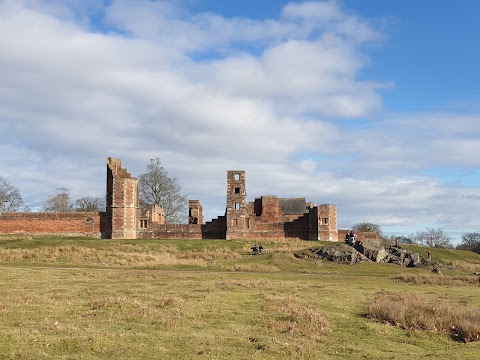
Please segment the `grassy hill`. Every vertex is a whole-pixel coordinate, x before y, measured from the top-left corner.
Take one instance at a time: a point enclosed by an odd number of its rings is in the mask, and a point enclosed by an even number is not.
[[[445,317],[449,311],[464,309],[472,312],[470,334],[480,330],[476,315],[480,312],[479,284],[471,274],[480,271],[480,255],[463,251],[432,249],[432,261],[443,266],[443,276],[432,274],[432,266],[409,268],[388,264],[337,265],[314,259],[298,259],[293,255],[296,251],[333,243],[290,240],[263,241],[264,255],[250,255],[251,242],[219,240],[105,240],[74,238],[3,236],[0,242],[0,359],[346,359],[415,359],[424,357],[439,359],[477,359],[480,352],[480,341],[459,338],[459,330],[422,330],[422,326],[401,322],[394,326],[384,313],[375,319],[372,314],[380,313],[384,301],[387,308],[407,303],[401,314],[408,318],[409,308],[441,308]],[[425,256],[426,248],[407,246]],[[413,298],[418,302],[408,305]]]

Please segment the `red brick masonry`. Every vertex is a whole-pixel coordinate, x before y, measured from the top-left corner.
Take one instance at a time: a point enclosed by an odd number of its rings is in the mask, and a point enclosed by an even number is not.
[[[101,237],[103,222],[104,224],[104,213],[92,212],[58,213],[41,213],[30,212],[26,213],[5,213],[0,215],[0,233],[22,233],[71,235],[88,236]]]

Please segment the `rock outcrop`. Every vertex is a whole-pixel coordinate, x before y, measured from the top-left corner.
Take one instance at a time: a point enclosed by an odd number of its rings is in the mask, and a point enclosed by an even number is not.
[[[354,248],[348,245],[344,244],[338,244],[340,245],[326,247],[322,247],[312,250],[314,256],[326,260],[341,264],[349,264],[349,265],[361,262],[371,262],[368,258],[359,252]]]
[[[341,264],[347,264],[351,265],[357,263],[364,262],[390,263],[408,267],[412,267],[427,261],[418,254],[398,246],[389,246],[387,248],[376,242],[368,243],[358,243],[353,246],[345,244],[340,244],[332,246],[322,247],[311,249],[311,254],[299,253],[295,255],[298,257],[313,257]]]

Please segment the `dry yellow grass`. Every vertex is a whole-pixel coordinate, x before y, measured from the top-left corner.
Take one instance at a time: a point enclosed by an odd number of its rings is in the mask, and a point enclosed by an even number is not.
[[[468,272],[480,272],[480,263],[472,263],[464,261],[458,260],[454,261],[453,260],[450,264],[455,268]]]
[[[428,267],[409,269],[386,264],[365,264],[350,267],[325,263],[319,268],[311,261],[296,258],[293,254],[274,249],[302,249],[329,244],[289,239],[262,243],[266,249],[266,255],[254,256],[242,250],[248,245],[241,241],[127,240],[117,241],[51,238],[1,242],[0,268],[0,358],[34,360],[49,359],[207,359],[378,359],[402,359],[429,358],[458,360],[477,359],[480,348],[480,341],[475,341],[478,334],[478,286],[462,279],[461,286],[425,286],[418,277],[410,283],[392,281],[392,276],[400,274],[423,274],[430,278],[454,278],[447,276],[432,275]],[[447,310],[426,311],[425,321],[419,315],[414,325],[403,325],[406,330],[362,317],[379,288],[388,292],[416,294],[427,299],[444,299],[442,303],[424,300],[425,304],[448,305]],[[409,329],[428,328],[427,320],[449,315],[450,328],[443,330],[434,323],[438,331],[448,331],[449,337],[442,333],[414,331]],[[450,340],[454,337],[473,342],[467,345]],[[476,262],[475,256],[455,259]],[[385,308],[393,306],[393,301],[386,301]],[[453,307],[466,311],[449,312]],[[407,309],[418,307],[415,303],[408,305]],[[184,264],[201,264],[187,268]]]
[[[441,276],[437,275],[417,274],[404,274],[392,277],[393,281],[418,285],[438,285],[461,286],[466,286],[470,285],[476,286],[480,286],[480,276],[475,275],[457,276]]]
[[[236,265],[229,266],[226,268],[230,271],[241,272],[257,272],[264,273],[277,272],[281,270],[277,267],[273,265],[263,264],[234,264]]]
[[[277,314],[273,319],[269,321],[267,330],[270,332],[277,332],[297,335],[317,340],[319,340],[324,333],[331,328],[331,324],[316,308],[311,305],[302,303],[295,296],[275,296],[267,299],[267,311]]]
[[[415,330],[431,330],[449,333],[456,339],[466,342],[475,341],[480,339],[480,309],[475,307],[459,306],[455,306],[443,300],[429,301],[415,294],[382,294],[371,303],[368,310],[368,317],[375,319],[382,320],[404,329]]]
[[[237,287],[249,289],[256,288],[263,288],[270,287],[274,284],[271,280],[267,279],[252,279],[242,280],[226,279],[222,281],[217,285],[224,287]]]
[[[243,253],[250,253],[252,252],[251,248],[255,242],[258,246],[258,244],[262,244],[264,248],[263,253],[284,252],[291,252],[308,248],[312,247],[316,245],[316,243],[312,241],[303,240],[296,238],[285,238],[283,239],[266,239],[258,241],[245,244],[242,250]]]
[[[174,247],[165,247],[158,249],[154,252],[135,245],[124,244],[112,245],[107,249],[98,249],[74,245],[70,246],[42,247],[31,249],[10,249],[0,248],[0,262],[18,262],[25,261],[41,263],[71,263],[96,265],[100,264],[125,266],[148,267],[162,265],[174,266],[177,265],[198,266],[205,267],[214,261],[219,259],[224,260],[239,258],[241,255],[230,249],[223,248],[217,249],[205,249],[194,251],[180,252]]]

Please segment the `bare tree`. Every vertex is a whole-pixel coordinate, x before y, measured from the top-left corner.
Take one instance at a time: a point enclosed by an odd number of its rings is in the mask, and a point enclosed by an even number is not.
[[[354,231],[363,232],[377,232],[378,234],[382,234],[382,231],[380,226],[376,224],[370,223],[364,222],[366,223],[360,223],[353,226],[352,228]]]
[[[386,238],[386,239],[397,244],[412,244],[414,243],[413,239],[412,239],[409,237],[401,235],[399,236],[392,235],[387,237]]]
[[[480,247],[480,233],[476,232],[472,232],[470,233],[466,233],[462,234],[462,240],[461,244],[458,245],[457,248],[458,249],[470,250],[474,248]]]
[[[179,223],[187,220],[187,195],[181,194],[181,186],[176,177],[169,177],[167,172],[163,167],[159,157],[150,160],[146,167],[146,172],[139,176],[139,187],[140,205],[143,211],[149,209],[152,205],[157,204],[164,208],[165,212],[165,219],[167,223]]]
[[[2,177],[0,177],[0,213],[3,212],[29,211],[28,207],[24,203],[21,195],[19,189],[12,185],[5,179]]]
[[[70,202],[69,189],[63,188],[57,188],[52,195],[51,194],[48,199],[44,204],[42,209],[46,212],[73,212],[73,204]]]
[[[75,201],[75,210],[79,212],[94,212],[105,211],[105,199],[101,197],[92,197],[86,196],[88,197],[83,197]]]
[[[413,235],[410,236],[415,242],[429,247],[452,248],[451,238],[445,234],[443,230],[439,228],[428,228],[424,231],[419,231]]]

